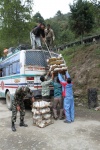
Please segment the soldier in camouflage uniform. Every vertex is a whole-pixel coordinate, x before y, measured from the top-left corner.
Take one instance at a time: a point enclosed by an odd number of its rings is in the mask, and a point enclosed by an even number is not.
[[[55,39],[55,34],[54,36],[53,28],[52,30],[50,24],[47,24],[47,29],[46,27],[45,32],[46,42],[49,49],[52,50],[53,46],[53,43]]]
[[[33,101],[34,101],[34,98],[31,91],[28,87],[25,87],[21,86],[23,87],[18,87],[16,90],[14,97],[14,100],[12,102],[12,116],[11,121],[12,119],[12,131],[16,131],[15,124],[17,115],[17,111],[20,111],[20,124],[18,125],[22,126],[27,127],[28,125],[24,123],[25,110],[24,101],[23,100],[25,96],[29,96],[27,97]]]

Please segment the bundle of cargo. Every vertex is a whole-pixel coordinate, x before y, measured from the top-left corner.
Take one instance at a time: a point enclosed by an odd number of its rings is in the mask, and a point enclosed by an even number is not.
[[[52,119],[51,110],[50,112],[51,103],[50,102],[42,101],[37,101],[33,103],[33,109],[32,107],[33,117],[33,124],[37,126],[42,128],[47,126],[48,125],[52,124],[53,123]]]
[[[64,61],[64,60],[61,55],[60,56],[56,58],[56,57],[49,58],[48,63],[49,68],[51,68],[48,70],[52,72],[50,73],[54,72],[54,74],[57,74],[59,72],[63,74],[64,74],[67,69],[66,65]]]

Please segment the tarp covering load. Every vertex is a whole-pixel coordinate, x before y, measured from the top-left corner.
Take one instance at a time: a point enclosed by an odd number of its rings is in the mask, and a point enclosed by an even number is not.
[[[33,103],[33,109],[32,107],[33,117],[33,124],[41,128],[46,127],[48,125],[52,124],[53,122],[51,112],[50,110],[51,104],[50,102],[42,101],[37,101]]]
[[[50,68],[49,72],[50,71],[55,73],[55,74],[59,72],[63,74],[63,72],[64,74],[67,69],[66,65],[61,55],[57,58],[55,57],[53,57],[48,59],[48,65]]]

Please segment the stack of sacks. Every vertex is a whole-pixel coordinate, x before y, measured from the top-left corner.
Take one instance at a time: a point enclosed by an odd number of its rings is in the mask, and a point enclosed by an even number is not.
[[[50,102],[42,101],[37,101],[33,103],[33,109],[32,107],[33,117],[33,123],[37,126],[42,128],[47,126],[48,125],[52,123],[51,111],[50,110],[51,103]]]
[[[61,72],[62,74],[65,73],[65,72],[67,69],[66,65],[61,55],[60,56],[56,58],[57,57],[53,57],[48,60],[48,65],[50,69],[48,70],[52,72],[51,73],[53,72],[56,73]]]

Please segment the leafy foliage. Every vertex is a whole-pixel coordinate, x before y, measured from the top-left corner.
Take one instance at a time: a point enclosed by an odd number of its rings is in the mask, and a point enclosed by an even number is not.
[[[55,45],[60,45],[66,43],[64,42],[68,42],[74,40],[74,35],[72,31],[70,30],[69,25],[69,21],[68,17],[69,19],[69,14],[63,14],[59,11],[58,11],[55,16],[56,17],[52,18],[46,20],[46,24],[49,24],[47,23],[51,24],[51,26],[54,31],[56,39],[55,40]]]
[[[96,27],[100,27],[100,1],[94,0],[92,0],[92,3],[94,7],[94,11],[93,12],[95,15],[95,25]]]
[[[31,9],[32,11],[31,4],[31,0],[25,1],[24,6],[21,2],[21,0],[0,0],[0,13],[1,25],[0,38],[2,42],[0,43],[2,43],[2,47],[8,47],[12,45],[12,46],[16,44],[20,43],[26,40],[26,37],[29,37],[30,24],[31,16]],[[29,4],[30,2],[30,6]]]
[[[33,20],[38,23],[40,23],[43,22],[41,23],[45,22],[44,19],[38,11],[33,17]]]
[[[94,8],[93,4],[85,0],[79,0],[75,3],[72,4],[74,5],[70,5],[71,14],[70,19],[70,26],[73,31],[76,31],[74,32],[78,35],[82,35],[82,38],[85,32],[87,33],[90,32],[93,27],[94,23],[94,17],[93,12]]]
[[[79,37],[85,35],[85,36],[94,34],[100,32],[100,2],[96,0],[87,1],[85,0],[75,0],[71,6],[70,4],[70,8],[71,12],[72,13],[64,14],[59,10],[57,12],[54,16],[55,17],[45,20],[44,19],[38,11],[33,17],[32,12],[32,7],[34,10],[33,4],[33,0],[0,0],[0,54],[2,54],[3,49],[6,48],[12,47],[22,43],[29,43],[30,45],[30,38],[29,34],[32,28],[36,26],[39,22],[42,22],[46,24],[50,24],[52,29],[54,30],[55,38],[54,45],[58,46],[75,40],[81,38]]]

